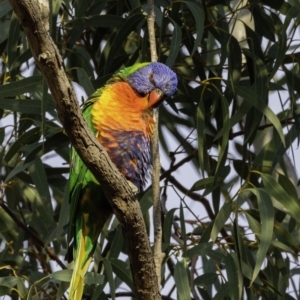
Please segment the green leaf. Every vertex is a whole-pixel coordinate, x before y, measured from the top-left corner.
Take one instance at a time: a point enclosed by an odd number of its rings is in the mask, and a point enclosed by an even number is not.
[[[234,36],[230,36],[227,46],[228,60],[228,79],[231,83],[231,87],[235,84],[239,82],[241,75],[241,66],[242,62],[241,59],[242,55],[241,54],[241,50],[240,46],[238,42]]]
[[[297,201],[298,204],[297,198],[298,200],[298,194],[294,184],[291,181],[288,177],[284,175],[279,173],[278,176],[278,182],[280,186],[284,189],[292,199]]]
[[[31,58],[32,58],[32,54],[31,49],[27,49],[27,50],[17,57],[13,62],[10,67],[10,71],[14,70],[15,68],[19,68],[22,64],[26,62]]]
[[[32,114],[41,115],[41,101],[37,100],[21,100],[11,99],[3,98],[5,99],[0,99],[0,107],[7,110],[17,112],[28,114]]]
[[[113,272],[112,267],[109,261],[105,258],[103,258],[103,262],[104,266],[105,274],[108,280],[110,287],[110,295],[113,300],[115,299],[115,285],[113,276]]]
[[[295,198],[290,196],[276,180],[271,176],[267,174],[260,173],[260,174],[262,178],[264,187],[266,188],[266,192],[271,196],[275,198],[278,201],[284,206],[286,210],[284,211],[289,214],[297,221],[299,220],[300,212],[300,202],[298,201],[298,197]]]
[[[21,277],[17,277],[17,291],[21,298],[24,298],[27,293],[27,289],[26,289],[24,281]]]
[[[72,277],[73,271],[72,269],[68,269],[64,270],[61,270],[51,273],[48,277],[59,280],[59,281],[70,282]]]
[[[140,14],[135,14],[127,18],[124,24],[118,31],[113,41],[106,61],[107,61],[105,67],[104,74],[106,74],[110,72],[111,66],[113,62],[113,58],[114,58],[116,53],[127,38],[130,33],[135,30],[135,28],[141,21],[145,20],[145,16]]]
[[[89,96],[93,94],[95,90],[87,73],[83,68],[76,68],[77,72],[77,76],[80,84],[84,89],[87,95]]]
[[[90,285],[98,285],[103,283],[104,281],[104,276],[102,274],[98,274],[94,272],[87,272],[84,279],[85,284]]]
[[[170,45],[170,51],[167,59],[165,64],[170,67],[172,67],[174,63],[175,62],[179,52],[181,44],[182,35],[180,26],[177,24],[171,19],[171,21],[174,27],[172,34],[171,44]]]
[[[203,98],[205,90],[205,86],[202,91],[200,99],[198,104],[196,117],[197,123],[197,129],[198,149],[198,154],[199,164],[201,169],[202,175],[204,178],[205,167],[209,167],[208,161],[209,163],[209,159],[207,151],[206,138],[205,131],[204,129],[206,125],[205,124],[205,115],[204,100]],[[209,170],[206,171],[209,173]]]
[[[220,263],[222,262],[225,256],[223,253],[217,250],[213,250],[213,245],[209,243],[201,243],[187,250],[187,257],[192,258],[196,256],[208,256],[214,260],[218,261]]]
[[[0,286],[4,286],[12,288],[13,287],[17,284],[17,279],[18,281],[17,277],[13,276],[7,276],[5,277],[0,277]]]
[[[10,148],[7,152],[4,159],[5,159],[6,162],[8,162],[12,159],[15,154],[17,154],[21,147],[27,144],[38,141],[40,137],[41,133],[40,131],[40,127],[34,127],[23,134],[12,144]]]
[[[40,159],[37,159],[31,166],[30,164],[29,171],[30,175],[38,191],[44,206],[47,212],[47,216],[49,214],[53,215],[53,211],[50,194],[49,187],[45,170],[44,165]]]
[[[211,234],[211,238],[213,242],[215,242],[217,238],[219,233],[223,227],[225,223],[228,219],[232,211],[232,207],[231,203],[227,203],[227,201],[221,208],[216,217]]]
[[[269,90],[268,82],[269,82],[267,69],[262,60],[255,53],[255,49],[251,48],[252,52],[246,49],[243,50],[244,54],[246,55],[248,60],[250,60],[253,65],[254,79],[254,83],[251,87],[258,99],[267,105],[268,94]],[[262,112],[256,109],[252,109],[247,115],[246,118],[245,129],[244,144],[248,143],[252,143],[257,132],[257,128],[261,122],[262,116]]]
[[[266,255],[272,241],[273,232],[274,218],[274,210],[273,205],[268,193],[263,190],[259,188],[246,189],[256,195],[260,216],[261,228],[260,235],[259,239],[260,239],[259,247],[256,256],[256,261],[254,270],[250,285],[254,282],[266,257]]]
[[[109,258],[110,264],[111,262],[112,268],[113,270],[116,275],[117,276],[133,290],[134,289],[133,282],[131,274],[129,265],[122,261],[118,259],[113,258]]]
[[[239,107],[235,112],[235,113],[230,119],[230,128],[231,128],[239,122],[247,113],[250,109],[251,109],[252,105],[250,102],[246,101],[242,101],[241,105]],[[222,128],[215,137],[214,139],[216,140],[220,138],[223,135],[224,129]]]
[[[177,209],[176,208],[172,208],[174,209],[169,210],[166,215],[164,221],[164,228],[163,233],[164,239],[164,243],[170,244],[171,242],[171,233],[173,225],[174,219],[174,214]]]
[[[1,2],[0,5],[0,19],[2,18],[9,13],[12,9],[11,4],[10,6],[9,0],[5,0]]]
[[[124,244],[124,242],[122,232],[122,228],[119,224],[119,226],[117,226],[115,235],[112,242],[109,254],[108,255],[109,258],[118,258],[119,255],[121,251]]]
[[[293,235],[285,229],[283,224],[276,222],[275,221],[274,227],[274,231],[276,235],[280,241],[281,242],[285,245],[286,245],[290,248],[292,248],[287,252],[293,252],[293,250],[291,249],[295,249],[295,251],[298,251],[298,243],[295,237],[291,236]],[[272,243],[273,244],[274,240]]]
[[[230,253],[228,253],[228,254],[225,258],[225,265],[227,273],[228,279],[228,283],[230,299],[234,300],[238,300],[240,299],[239,290],[238,271],[238,269],[235,263],[235,261]]]
[[[191,191],[198,191],[200,190],[207,189],[209,192],[206,191],[204,194],[207,194],[217,187],[222,183],[224,182],[224,179],[219,177],[209,177],[198,180],[194,183],[190,190]]]
[[[54,239],[58,239],[63,233],[64,232],[63,229],[68,223],[69,222],[70,206],[69,200],[68,185],[66,185],[64,192],[64,193],[61,206],[58,223],[56,228],[55,237],[52,238]]]
[[[5,182],[9,182],[10,178],[11,179],[21,172],[25,171],[30,165],[33,162],[30,162],[26,164],[25,165],[24,161],[20,161],[13,170],[10,171],[5,179]]]
[[[89,27],[100,28],[118,28],[122,26],[125,22],[125,19],[120,16],[105,14],[107,15],[99,15],[88,17],[84,17],[78,18],[72,21],[68,22],[65,26],[82,29],[83,28]]]
[[[194,285],[206,287],[208,287],[214,284],[218,281],[218,274],[209,272],[207,273],[206,273],[197,277],[194,281]]]
[[[43,78],[40,76],[33,76],[17,81],[4,85],[0,86],[0,99],[2,103],[4,97],[10,97],[20,95],[25,93],[29,93],[34,92],[37,88],[37,86],[41,84]],[[9,101],[6,98],[5,102],[11,102],[11,98]],[[8,107],[13,107],[7,103]],[[3,107],[4,108],[11,110],[13,110],[9,108]],[[32,106],[35,102],[31,102]],[[20,103],[22,101],[20,100],[19,100]],[[33,101],[35,100],[30,100]]]
[[[221,288],[219,288],[216,294],[213,299],[214,300],[221,300],[226,299],[226,296],[229,295],[230,291],[230,287],[228,282],[224,284],[222,284]]]
[[[261,0],[262,3],[269,6],[274,9],[277,10],[279,10],[281,6],[284,2],[284,0]]]
[[[216,174],[218,174],[219,175],[224,167],[226,160],[225,158],[228,150],[228,144],[230,128],[229,108],[227,99],[226,99],[220,91],[216,88],[219,94],[222,110],[222,116],[223,124],[222,129],[223,131],[222,140],[219,146],[218,162],[216,168]]]
[[[271,73],[268,77],[273,78],[278,69],[282,63],[283,60],[286,54],[287,48],[287,44],[286,46],[287,40],[287,29],[290,24],[291,24],[291,20],[298,17],[300,13],[300,8],[298,8],[294,6],[292,6],[288,11],[283,25],[280,34],[278,34],[278,49],[277,54],[273,68]]]
[[[13,66],[12,65],[16,58],[17,58],[19,49],[18,44],[19,46],[20,26],[19,21],[16,16],[15,12],[12,13],[10,25],[8,38],[7,53],[9,66]],[[13,80],[15,80],[16,76],[16,72],[14,69],[13,72],[11,70],[10,75]]]
[[[190,294],[190,289],[188,277],[188,273],[184,263],[178,261],[175,267],[174,272],[174,277],[176,288],[177,288],[178,300],[186,300],[191,299]]]
[[[143,215],[145,215],[152,206],[153,204],[153,192],[151,187],[149,188],[148,188],[142,197],[140,201],[141,210]]]
[[[194,55],[198,47],[200,47],[200,43],[202,39],[204,28],[204,14],[202,6],[200,2],[197,2],[197,4],[191,1],[185,1],[181,3],[183,3],[188,7],[194,18],[196,23],[196,38],[191,54],[192,57]]]
[[[181,238],[183,241],[183,257],[186,257],[187,245],[186,227],[185,222],[184,213],[182,203],[180,203],[180,218],[181,234]]]
[[[25,160],[25,164],[31,163],[38,158],[39,158],[46,153],[47,153],[58,148],[60,148],[65,146],[69,144],[69,140],[68,138],[63,131],[59,131],[59,132],[49,136],[45,142],[40,143],[36,145],[35,144],[33,148],[30,148],[28,155],[27,155]]]
[[[258,97],[254,92],[251,87],[235,86],[235,90],[237,93],[239,95],[254,106],[264,114],[274,126],[276,129],[278,133],[283,144],[284,146],[285,144],[285,140],[281,124],[278,118],[269,107],[265,104],[264,100]]]

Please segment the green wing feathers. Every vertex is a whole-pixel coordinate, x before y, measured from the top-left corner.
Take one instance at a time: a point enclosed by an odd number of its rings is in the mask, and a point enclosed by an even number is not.
[[[74,149],[72,147],[71,154],[71,167],[69,183],[70,202],[71,210],[69,232],[69,237],[73,237],[73,248],[74,268],[70,286],[69,299],[74,300],[81,300],[84,286],[84,277],[90,264],[97,242],[97,240],[103,226],[111,214],[110,208],[106,201],[105,195],[100,185],[84,164]],[[84,117],[91,130],[96,132],[92,125],[90,111],[92,106],[88,104],[83,113]],[[89,104],[93,103],[91,98]]]

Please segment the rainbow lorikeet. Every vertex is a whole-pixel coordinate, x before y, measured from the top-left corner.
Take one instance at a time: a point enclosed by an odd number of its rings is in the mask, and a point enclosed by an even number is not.
[[[97,90],[84,104],[83,115],[89,127],[106,150],[112,161],[123,175],[140,190],[145,183],[150,162],[150,139],[152,134],[154,122],[153,117],[153,109],[167,96],[173,95],[177,87],[177,78],[175,73],[163,63],[139,63],[118,72],[107,82],[105,86]],[[71,154],[71,166],[69,184],[70,203],[71,211],[70,215],[69,240],[73,239],[74,270],[70,286],[69,298],[77,300],[82,299],[84,278],[92,258],[100,231],[112,212],[100,184],[94,177],[81,160],[73,148]]]

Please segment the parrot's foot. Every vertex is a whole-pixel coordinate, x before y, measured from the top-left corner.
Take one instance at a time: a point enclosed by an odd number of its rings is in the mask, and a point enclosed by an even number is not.
[[[139,191],[137,187],[130,181],[127,180],[127,181],[130,186],[133,193],[133,194],[137,194]]]

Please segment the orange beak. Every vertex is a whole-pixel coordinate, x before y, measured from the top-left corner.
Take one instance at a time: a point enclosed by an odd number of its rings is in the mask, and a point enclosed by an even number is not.
[[[148,103],[149,107],[154,107],[159,104],[159,103],[163,98],[163,92],[161,90],[157,89],[154,90],[149,93],[148,99]]]

